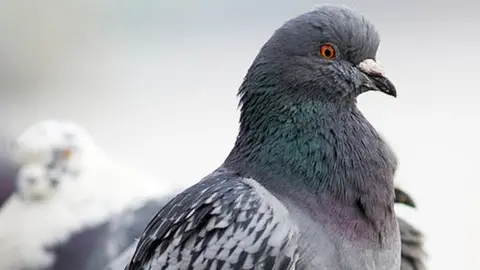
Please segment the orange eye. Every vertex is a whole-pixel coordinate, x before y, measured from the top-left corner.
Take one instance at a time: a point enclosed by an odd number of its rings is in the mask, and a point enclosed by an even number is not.
[[[325,58],[329,59],[333,59],[336,57],[336,53],[334,48],[332,45],[328,44],[323,44],[325,45],[321,45],[320,50],[320,55]]]
[[[72,153],[72,150],[70,149],[65,149],[62,153],[62,155],[63,159],[67,160],[71,157]]]

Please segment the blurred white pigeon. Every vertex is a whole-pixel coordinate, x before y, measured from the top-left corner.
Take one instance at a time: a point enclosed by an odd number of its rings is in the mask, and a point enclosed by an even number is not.
[[[21,269],[75,270],[86,269],[98,270],[104,267],[138,237],[151,218],[159,208],[165,194],[172,194],[173,184],[156,181],[112,161],[93,141],[87,132],[71,122],[48,120],[36,124],[27,129],[16,141],[14,156],[19,165],[16,191],[5,203],[0,212],[0,269],[16,270]]]

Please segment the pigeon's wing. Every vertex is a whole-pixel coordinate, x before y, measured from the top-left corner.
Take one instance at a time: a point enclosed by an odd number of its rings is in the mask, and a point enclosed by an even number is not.
[[[398,220],[400,231],[402,247],[401,248],[401,270],[422,270],[426,269],[424,261],[426,254],[423,247],[424,245],[423,234],[418,230],[401,218],[398,218]]]
[[[190,269],[195,270],[210,269],[289,269],[298,262],[297,244],[298,240],[298,229],[288,217],[290,213],[275,197],[255,181],[234,176],[216,175],[209,179],[205,179],[180,194],[170,201],[151,221],[144,232],[130,263],[126,269]]]

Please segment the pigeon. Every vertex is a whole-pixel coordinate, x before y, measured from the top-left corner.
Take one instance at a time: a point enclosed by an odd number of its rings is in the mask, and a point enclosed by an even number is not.
[[[164,204],[163,197],[172,192],[168,183],[158,181],[113,161],[93,140],[91,136],[82,128],[70,121],[46,120],[32,125],[19,136],[15,143],[13,155],[19,167],[16,182],[17,188],[0,211],[0,269],[85,270],[97,270],[103,268],[133,242],[145,228],[149,221]]]
[[[376,61],[379,35],[372,23],[363,16],[344,6],[324,5],[285,22],[262,47],[247,72],[239,89],[240,105],[240,125],[235,144],[223,163],[214,171],[170,200],[152,219],[140,237],[135,251],[125,270],[194,269],[263,269],[342,270],[371,269],[398,270],[400,266],[400,237],[394,206],[394,177],[397,166],[396,154],[357,108],[357,96],[373,90],[396,98],[397,90]]]
[[[17,168],[9,155],[6,151],[5,153],[0,153],[0,208],[14,192],[15,188],[15,180]]]
[[[417,207],[412,197],[400,188],[396,186],[395,191],[395,197],[396,209],[400,232],[402,248],[401,249],[401,266],[400,270],[425,270],[426,268],[425,264],[426,252],[424,248],[424,238],[423,233],[419,229],[409,222],[407,217],[404,215],[405,211],[413,210]],[[399,211],[398,207],[401,205],[406,206],[407,209],[402,209],[403,211]]]

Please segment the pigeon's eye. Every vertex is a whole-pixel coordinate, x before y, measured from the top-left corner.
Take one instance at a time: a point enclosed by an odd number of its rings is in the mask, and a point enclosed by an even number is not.
[[[325,58],[329,59],[333,59],[336,57],[336,53],[334,48],[332,45],[328,44],[322,44],[320,48],[320,55]]]
[[[71,149],[67,149],[62,151],[62,156],[64,160],[68,160],[71,156],[72,155],[72,151]]]

